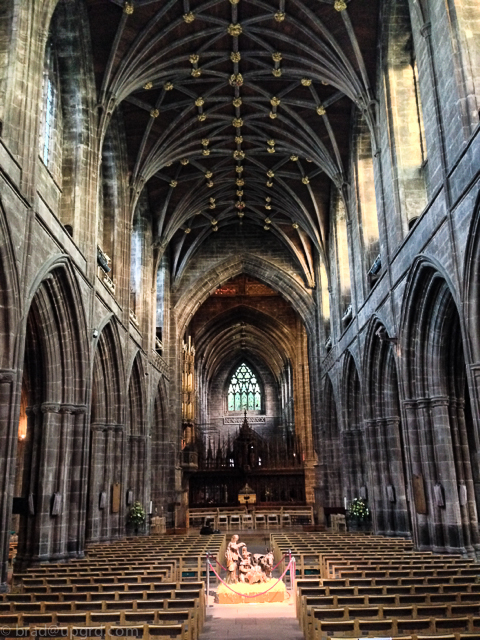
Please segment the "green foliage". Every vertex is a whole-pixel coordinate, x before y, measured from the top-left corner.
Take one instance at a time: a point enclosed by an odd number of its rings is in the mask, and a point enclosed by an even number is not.
[[[370,515],[370,512],[365,499],[361,498],[354,498],[350,504],[348,508],[348,516],[350,519],[354,519],[363,521],[368,519]]]
[[[128,514],[128,523],[137,526],[142,524],[145,522],[146,516],[145,511],[141,503],[137,501],[131,507]]]

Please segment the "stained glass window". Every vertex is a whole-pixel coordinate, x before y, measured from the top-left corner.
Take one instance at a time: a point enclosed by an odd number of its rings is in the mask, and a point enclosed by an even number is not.
[[[228,411],[237,411],[246,410],[250,411],[257,410],[261,410],[261,391],[255,376],[250,368],[243,362],[232,376],[228,392]]]

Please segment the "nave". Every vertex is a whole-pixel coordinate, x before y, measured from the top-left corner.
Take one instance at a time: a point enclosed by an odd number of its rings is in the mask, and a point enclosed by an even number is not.
[[[219,583],[211,569],[209,579],[210,591],[206,593],[206,551],[222,565],[229,535],[200,536],[193,532],[189,535],[135,537],[108,545],[92,545],[84,559],[35,567],[15,576],[11,592],[2,595],[0,601],[0,625],[3,637],[85,637],[104,638],[123,636],[145,639],[166,637],[181,640],[214,640],[221,637],[233,640],[246,640],[254,635],[262,640],[295,640],[303,635],[306,640],[323,640],[327,638],[390,637],[405,640],[474,640],[480,637],[480,563],[458,555],[444,555],[415,551],[411,541],[358,533],[325,531],[309,533],[291,527],[271,533],[255,531],[238,532],[253,551],[262,551],[265,543],[275,552],[275,581],[287,566],[291,552],[296,561],[296,577],[292,585],[290,571],[286,574],[288,598],[284,603],[215,605],[215,590]]]

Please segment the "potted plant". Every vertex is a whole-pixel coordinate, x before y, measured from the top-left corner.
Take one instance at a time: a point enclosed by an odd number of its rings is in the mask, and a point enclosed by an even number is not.
[[[146,520],[146,516],[144,508],[140,502],[136,501],[130,508],[127,519],[127,523],[134,531],[137,535],[141,526],[143,530],[143,528]]]
[[[354,498],[347,509],[347,521],[349,530],[368,530],[370,526],[370,512],[366,500],[363,498]]]

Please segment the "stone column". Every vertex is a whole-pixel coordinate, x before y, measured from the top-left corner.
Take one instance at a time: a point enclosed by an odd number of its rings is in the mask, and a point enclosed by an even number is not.
[[[411,533],[409,524],[408,507],[405,488],[405,472],[402,455],[402,446],[400,434],[401,422],[399,417],[395,417],[385,418],[386,449],[389,455],[389,459],[388,463],[390,480],[395,492],[395,502],[390,504],[388,508],[393,509],[393,534],[408,537]]]
[[[10,533],[10,525],[12,506],[12,497],[10,487],[12,486],[14,470],[15,441],[17,437],[12,419],[13,409],[12,403],[13,399],[13,383],[15,379],[15,372],[11,370],[0,370],[0,450],[2,454],[0,458],[0,593],[7,590],[7,579]]]
[[[407,469],[407,475],[409,486],[408,490],[410,498],[410,505],[412,520],[413,535],[416,546],[420,549],[428,549],[430,546],[430,535],[428,525],[428,515],[417,512],[414,494],[413,481],[414,476],[422,478],[424,485],[423,471],[421,459],[421,453],[418,432],[417,402],[411,398],[403,402],[403,406],[405,414],[405,442],[406,452],[409,462],[409,469]]]
[[[370,492],[369,501],[372,514],[372,524],[374,533],[383,533],[385,528],[384,525],[384,519],[382,503],[381,484],[382,475],[380,461],[380,453],[378,449],[378,444],[376,435],[377,429],[377,420],[364,420],[365,430],[365,434],[366,446],[370,453],[369,477],[370,479]]]
[[[85,542],[87,501],[88,487],[89,433],[87,429],[86,419],[87,405],[76,405],[73,410],[74,420],[72,438],[71,475],[70,475],[69,498],[70,502],[68,531],[67,552],[70,557],[83,557]]]
[[[435,522],[442,523],[442,530],[435,532],[438,536],[434,543],[443,551],[464,551],[466,542],[463,534],[458,496],[457,473],[456,474],[454,451],[449,414],[449,398],[445,396],[437,396],[432,398],[430,402],[432,423],[427,432],[432,434],[432,448],[430,454],[430,459],[435,458],[435,463],[431,468],[431,476],[432,488],[437,481],[443,486],[445,497],[445,506],[440,508],[436,506],[435,501],[432,500],[434,506]]]
[[[104,490],[103,483],[105,472],[105,453],[104,455],[106,425],[96,423],[91,425],[91,444],[89,478],[89,495],[87,525],[87,540],[90,542],[97,542],[100,540],[102,515],[99,509],[99,500],[100,492]]]
[[[452,414],[455,405],[454,418],[451,423],[455,425],[455,430],[452,436],[455,443],[455,449],[462,464],[462,475],[459,475],[458,480],[459,484],[463,483],[466,487],[467,501],[465,505],[460,505],[462,520],[468,544],[472,546],[472,555],[480,550],[480,542],[478,524],[478,517],[472,468],[465,416],[465,403],[463,399],[459,399],[451,402]],[[470,553],[470,549],[466,550]]]
[[[125,425],[121,424],[114,424],[112,431],[112,465],[110,471],[109,482],[108,487],[110,496],[112,484],[119,481],[121,488],[121,494],[120,509],[117,514],[112,514],[112,527],[109,539],[121,538],[125,536],[125,517],[126,513],[125,508],[126,472],[126,466],[125,462],[126,458]],[[111,510],[111,501],[107,509]]]
[[[31,479],[33,484],[30,490],[35,497],[35,522],[30,559],[35,563],[49,561],[53,552],[54,530],[54,525],[51,518],[51,500],[56,488],[56,484],[58,469],[58,453],[62,419],[59,403],[44,402],[40,408],[42,416],[41,429],[37,423],[34,432],[35,440],[33,451],[33,456],[38,462],[38,474],[32,475]]]

